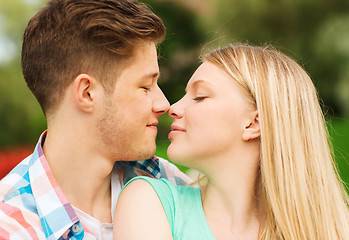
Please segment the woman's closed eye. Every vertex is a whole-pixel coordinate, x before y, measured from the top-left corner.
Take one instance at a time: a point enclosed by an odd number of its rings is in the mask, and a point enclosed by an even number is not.
[[[200,102],[207,98],[207,96],[198,96],[192,99],[195,100],[193,101]]]

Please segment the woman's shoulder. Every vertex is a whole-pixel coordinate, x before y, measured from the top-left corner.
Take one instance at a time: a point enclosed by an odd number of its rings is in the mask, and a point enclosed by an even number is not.
[[[144,197],[151,195],[155,192],[164,207],[165,211],[171,211],[174,215],[174,209],[180,206],[184,207],[188,205],[188,201],[192,201],[200,195],[197,191],[201,191],[197,188],[194,188],[190,186],[186,186],[176,185],[167,179],[162,178],[160,179],[156,179],[144,176],[140,176],[132,179],[124,186],[123,191],[127,190],[127,193],[131,191],[134,193],[137,191],[139,195],[143,194]]]
[[[156,179],[144,176],[140,176],[132,179],[125,185],[123,191],[132,192],[130,197],[137,198],[141,197],[143,199],[147,198],[146,202],[147,201],[154,201],[154,197],[159,198],[169,220],[170,221],[174,222],[175,216],[178,218],[178,216],[183,215],[179,212],[185,212],[189,210],[193,207],[200,203],[201,205],[201,195],[200,190],[201,189],[189,186],[184,186],[176,185],[164,178]]]
[[[151,189],[159,194],[164,194],[173,195],[173,193],[177,192],[177,186],[173,184],[173,183],[166,179],[155,179],[150,177],[144,176],[137,176],[129,181],[124,187],[123,189],[128,188],[130,187],[128,186],[132,184],[133,188],[141,188],[145,187],[144,191],[148,191],[151,190]]]
[[[155,214],[157,214],[158,210],[162,208],[162,210],[165,214],[174,239],[206,239],[206,230],[202,230],[202,222],[205,222],[205,218],[202,210],[201,199],[201,193],[199,188],[188,186],[177,186],[165,179],[156,179],[142,176],[131,179],[124,191],[139,192],[136,194],[128,197],[134,199],[130,201],[143,201],[143,208],[148,207],[146,206],[156,204]],[[153,210],[148,212],[149,215]]]
[[[141,178],[137,178],[125,185],[121,193],[117,202],[114,218],[114,225],[116,228],[116,236],[120,237],[120,239],[136,239],[152,237],[152,239],[172,239],[170,223],[168,219],[168,213],[165,213],[161,202],[156,191],[149,182]],[[157,227],[157,233],[155,238],[153,238],[154,233],[150,231],[155,224]]]

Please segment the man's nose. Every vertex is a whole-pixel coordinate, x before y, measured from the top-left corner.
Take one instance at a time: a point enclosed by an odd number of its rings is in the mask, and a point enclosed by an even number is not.
[[[170,106],[170,105],[167,99],[160,88],[157,86],[155,90],[155,92],[153,102],[153,112],[157,113],[161,114],[160,115],[165,113],[169,110]]]

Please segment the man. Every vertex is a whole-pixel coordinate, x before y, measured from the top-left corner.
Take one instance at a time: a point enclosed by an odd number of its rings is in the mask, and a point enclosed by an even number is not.
[[[147,175],[159,178],[164,177],[177,184],[185,184],[189,179],[171,164],[164,160],[152,157],[156,150],[155,141],[159,116],[168,110],[169,104],[157,84],[159,70],[157,61],[156,44],[165,37],[165,28],[162,22],[149,8],[135,0],[51,0],[44,8],[31,19],[25,31],[22,52],[22,62],[23,74],[28,86],[39,102],[47,120],[47,130],[42,135],[33,154],[21,162],[0,184],[0,239],[112,239],[112,215],[119,192],[127,180],[137,175]]]

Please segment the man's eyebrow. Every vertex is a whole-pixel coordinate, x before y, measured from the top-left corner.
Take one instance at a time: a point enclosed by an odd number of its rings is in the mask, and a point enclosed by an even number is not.
[[[147,79],[152,78],[150,79],[159,78],[160,77],[160,73],[158,72],[152,72],[154,73],[149,73],[144,75],[141,79]]]
[[[203,84],[204,85],[210,86],[211,84],[210,82],[200,79],[193,82],[193,83],[185,88],[185,92],[187,92],[189,86],[190,87],[194,89],[196,89],[199,85]]]

